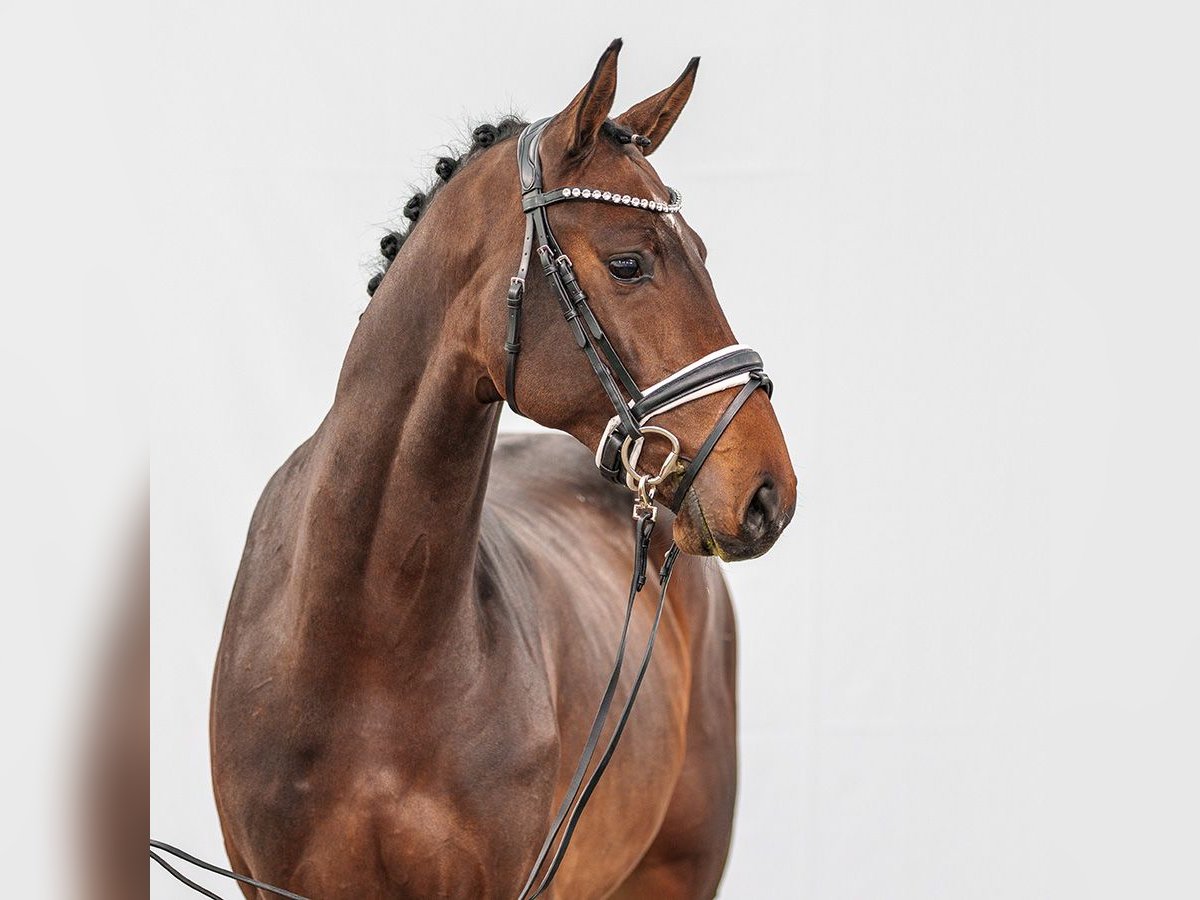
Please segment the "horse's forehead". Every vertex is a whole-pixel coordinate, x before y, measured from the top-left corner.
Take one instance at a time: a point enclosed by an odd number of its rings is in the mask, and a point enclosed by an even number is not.
[[[643,197],[657,192],[649,189],[662,189],[663,183],[650,161],[639,151],[628,145],[607,144],[597,149],[579,177],[594,181],[597,188],[610,189],[621,187],[623,192],[636,193]]]
[[[659,174],[650,161],[639,151],[633,150],[628,152],[627,157],[632,165],[640,172],[645,179],[647,184],[654,189],[652,193],[661,193],[666,200],[667,190],[666,183]],[[660,213],[659,218],[679,239],[686,246],[693,250],[699,255],[699,247],[694,233],[691,229],[686,227],[678,213]]]

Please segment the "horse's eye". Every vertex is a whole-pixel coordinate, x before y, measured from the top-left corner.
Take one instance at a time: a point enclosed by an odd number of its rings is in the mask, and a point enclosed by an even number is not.
[[[633,281],[639,278],[642,273],[640,261],[636,257],[625,256],[615,258],[609,261],[608,268],[613,277],[622,281]]]

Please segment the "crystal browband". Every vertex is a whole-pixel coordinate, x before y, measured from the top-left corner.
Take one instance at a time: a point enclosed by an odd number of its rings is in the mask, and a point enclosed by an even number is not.
[[[536,208],[567,200],[581,199],[612,203],[667,214],[678,212],[682,206],[682,195],[673,188],[668,187],[669,200],[665,202],[597,189],[573,187],[566,187],[544,192],[535,192],[525,195],[522,200],[523,209],[527,212]]]

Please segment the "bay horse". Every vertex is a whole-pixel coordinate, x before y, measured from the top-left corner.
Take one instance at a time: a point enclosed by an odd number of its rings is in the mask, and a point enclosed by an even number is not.
[[[477,129],[467,154],[438,162],[439,185],[404,208],[412,225],[383,239],[386,272],[371,281],[372,296],[348,348],[331,408],[320,425],[271,478],[253,514],[218,653],[211,703],[212,777],[225,844],[235,870],[313,898],[510,898],[515,897],[565,790],[611,661],[629,569],[630,491],[599,478],[589,450],[611,424],[612,406],[563,322],[550,285],[531,278],[524,297],[523,348],[514,383],[523,415],[566,435],[496,437],[508,371],[506,292],[522,240],[521,191],[513,149],[525,123],[510,119]],[[639,703],[547,897],[700,898],[715,895],[729,848],[736,786],[735,631],[731,601],[719,567],[709,557],[740,561],[767,551],[795,512],[796,478],[767,391],[753,391],[682,495],[677,472],[660,485],[661,524],[648,545],[653,566],[662,564],[671,536],[682,550]],[[614,41],[579,94],[540,128],[540,162],[547,185],[597,184],[616,192],[617,202],[555,205],[546,213],[611,342],[639,384],[653,383],[734,340],[705,268],[705,245],[676,210],[652,215],[620,199],[673,197],[647,159],[669,133],[693,90],[698,58],[670,86],[612,118],[620,41]],[[684,458],[696,455],[729,400],[718,391],[656,418],[678,437]],[[646,591],[634,605],[630,643],[647,638],[656,607]],[[647,441],[646,464],[661,465],[669,449]],[[617,691],[629,694],[632,672],[624,672]]]

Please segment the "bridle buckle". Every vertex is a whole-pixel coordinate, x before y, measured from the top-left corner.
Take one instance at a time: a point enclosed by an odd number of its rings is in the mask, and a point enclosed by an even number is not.
[[[510,279],[510,286],[508,292],[508,300],[511,306],[517,304],[522,300],[525,288],[525,279],[519,276],[515,276]]]
[[[642,474],[638,479],[633,506],[633,519],[638,520],[648,516],[651,522],[656,521],[657,509],[653,502],[655,487],[647,485],[650,475]]]

